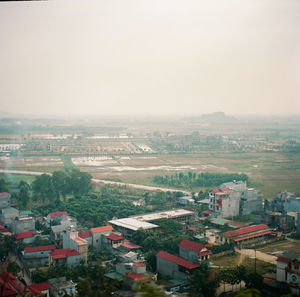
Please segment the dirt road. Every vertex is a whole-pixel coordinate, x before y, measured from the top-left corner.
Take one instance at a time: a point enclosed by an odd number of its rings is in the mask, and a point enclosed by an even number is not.
[[[242,255],[244,255],[250,257],[255,257],[255,255],[257,259],[273,264],[276,264],[277,257],[260,251],[256,251],[256,254],[254,249],[242,249],[240,250],[238,249],[234,250]]]

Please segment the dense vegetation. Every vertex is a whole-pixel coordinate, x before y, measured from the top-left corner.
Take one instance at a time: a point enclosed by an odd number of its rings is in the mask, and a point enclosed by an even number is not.
[[[198,173],[189,171],[187,174],[182,173],[176,173],[175,175],[155,176],[153,178],[153,182],[160,185],[169,186],[177,188],[186,188],[190,189],[194,188],[216,187],[223,183],[232,181],[237,180],[248,181],[248,176],[245,174],[240,174],[232,173],[234,174],[222,173]]]

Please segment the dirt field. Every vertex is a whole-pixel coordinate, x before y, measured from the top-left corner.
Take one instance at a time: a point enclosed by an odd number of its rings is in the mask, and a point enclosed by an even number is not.
[[[103,179],[109,179],[132,183],[156,186],[152,180],[153,176],[158,175],[168,175],[177,172],[185,172],[189,171],[200,172],[246,173],[254,183],[251,186],[258,188],[263,194],[265,198],[272,198],[281,190],[286,189],[293,192],[300,193],[300,156],[293,154],[267,153],[233,153],[207,152],[194,154],[137,154],[121,155],[117,153],[114,154],[108,153],[102,156],[80,156],[72,157],[73,163],[76,167],[83,171],[91,173],[94,178]],[[0,159],[0,168],[5,169],[52,172],[63,168],[64,164],[60,156],[44,156],[12,157],[2,156]],[[192,189],[196,191],[199,189]]]
[[[278,256],[279,255],[283,253],[284,251],[292,253],[299,253],[300,251],[300,242],[294,242],[286,240],[278,242],[277,242],[258,249],[260,251]]]

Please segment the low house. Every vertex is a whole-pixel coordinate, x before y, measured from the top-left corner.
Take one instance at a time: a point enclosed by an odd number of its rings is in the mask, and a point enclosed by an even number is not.
[[[58,246],[62,246],[63,242],[63,233],[69,229],[72,226],[71,222],[67,221],[62,221],[61,224],[57,225],[51,226],[51,230],[50,235],[51,239],[54,240],[56,245]]]
[[[29,244],[27,243],[32,243],[34,241],[35,237],[33,232],[32,231],[28,231],[26,232],[22,232],[15,235],[16,240],[18,241],[22,241],[24,243]]]
[[[182,205],[191,205],[195,203],[195,200],[190,196],[182,196],[184,197],[179,197],[178,199],[178,203]]]
[[[67,249],[58,249],[53,251],[49,254],[50,264],[65,264],[69,266],[75,266],[80,264],[80,254],[76,251],[69,248],[65,248]]]
[[[184,259],[189,261],[195,263],[203,262],[209,259],[212,252],[205,247],[204,245],[191,241],[187,240],[182,240],[182,241],[179,245],[179,256]]]
[[[49,295],[50,290],[50,286],[48,282],[41,282],[43,283],[33,284],[27,287],[31,292],[38,292],[36,291],[42,292],[40,293],[44,295],[43,296],[47,297],[51,296]]]
[[[0,209],[2,209],[6,208],[10,206],[10,201],[11,195],[9,193],[5,192],[1,192],[0,195]]]
[[[93,247],[95,247],[97,249],[102,249],[103,240],[103,236],[109,235],[113,230],[113,227],[110,225],[106,226],[104,226],[95,228],[91,228],[90,231],[92,235]]]
[[[0,221],[3,223],[3,227],[11,230],[11,226],[13,222],[19,214],[19,212],[16,208],[10,207],[6,207],[8,208],[1,209],[0,212]]]
[[[76,296],[76,283],[75,283],[71,280],[67,280],[66,277],[60,277],[62,278],[58,278],[50,279],[48,280],[50,287],[50,291],[52,296],[57,297],[66,296],[64,295],[72,296]]]
[[[49,228],[51,222],[53,222],[53,221],[59,224],[62,222],[60,221],[67,220],[68,214],[68,212],[66,211],[55,211],[57,212],[49,213],[47,216],[47,220],[46,224]]]
[[[106,249],[110,250],[115,249],[122,245],[124,241],[123,235],[115,233],[110,233],[110,234],[106,236],[106,241],[104,245]]]
[[[186,279],[188,274],[199,267],[199,265],[186,260],[171,254],[167,253],[163,251],[161,251],[156,255],[157,263],[157,272],[161,274],[163,276],[169,277],[175,279]]]
[[[56,249],[55,245],[48,245],[46,246],[45,246],[26,247],[22,253],[23,254],[23,258],[29,267],[37,267],[47,265],[49,262],[49,255],[52,251]]]
[[[88,243],[85,239],[81,238],[78,236],[78,232],[76,231],[66,230],[68,231],[64,231],[63,236],[63,248],[70,248],[78,252],[80,256],[80,259],[84,261],[85,263],[87,262],[88,252]]]
[[[123,277],[125,287],[130,288],[134,288],[132,287],[140,286],[138,285],[145,282],[149,282],[148,281],[146,277],[140,274],[134,273],[127,273],[129,274],[125,274]]]
[[[11,229],[14,234],[16,234],[22,232],[31,231],[35,230],[35,221],[33,217],[29,217],[27,216],[23,217],[17,216],[13,222],[12,220]]]
[[[250,246],[263,243],[271,238],[275,238],[273,237],[277,235],[265,224],[260,224],[238,229],[233,231],[228,231],[219,235],[216,239],[218,241],[222,243],[233,243],[239,246],[240,247]]]
[[[92,246],[93,245],[93,241],[92,234],[90,231],[85,231],[87,232],[79,232],[78,235],[80,238],[84,239],[88,242],[88,246]]]
[[[120,250],[129,252],[132,251],[136,251],[142,248],[141,247],[141,246],[135,244],[125,239],[124,240],[122,244],[119,248]]]
[[[296,295],[300,295],[300,254],[298,254],[284,253],[283,255],[278,257],[277,261],[276,278],[277,281],[285,283],[290,287],[291,293]]]
[[[41,290],[40,291],[38,287],[30,286],[26,287],[22,282],[10,273],[6,272],[3,272],[0,276],[0,296],[10,297],[19,296],[40,296],[43,294]]]

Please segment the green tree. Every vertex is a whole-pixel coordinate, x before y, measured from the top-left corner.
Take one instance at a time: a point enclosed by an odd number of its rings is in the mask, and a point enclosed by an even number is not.
[[[30,199],[30,195],[29,193],[30,189],[30,185],[26,182],[22,180],[21,180],[18,186],[19,191],[17,195],[18,200],[20,203],[22,207],[22,208],[26,208]]]
[[[7,182],[4,178],[0,178],[0,192],[6,192],[8,191]]]
[[[7,267],[7,271],[13,274],[13,275],[17,275],[20,271],[21,273],[21,267],[15,262],[10,262]]]
[[[155,284],[153,283],[143,283],[138,282],[134,289],[135,291],[139,292],[139,295],[137,296],[146,297],[163,297],[167,296],[162,289]]]
[[[255,289],[245,289],[247,290],[243,290],[239,292],[234,296],[236,297],[259,297],[261,296],[261,292],[259,290]]]

